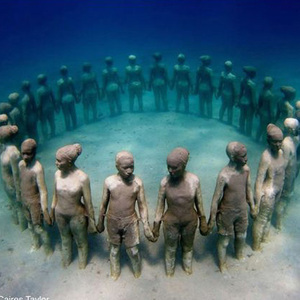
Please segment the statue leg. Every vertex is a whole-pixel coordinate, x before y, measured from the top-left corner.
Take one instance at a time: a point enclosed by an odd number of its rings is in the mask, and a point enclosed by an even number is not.
[[[97,120],[97,98],[96,96],[92,96],[89,100],[89,103],[91,104],[89,104],[91,107],[93,118],[93,122],[96,122]],[[101,116],[101,112],[100,110],[100,114]]]
[[[189,113],[189,94],[188,87],[186,87],[183,93],[184,101],[185,113]]]
[[[22,206],[23,205],[19,202],[17,202],[14,204],[17,215],[18,224],[20,227],[20,229],[22,232],[27,229],[28,225],[27,219],[25,217],[24,212]]]
[[[177,250],[179,234],[177,228],[173,226],[171,225],[173,224],[167,224],[164,220],[163,233],[164,231],[165,247],[165,264],[166,274],[168,277],[172,277],[174,275],[175,269],[176,250]]]
[[[50,238],[48,233],[41,225],[37,224],[38,225],[34,225],[34,231],[41,239],[42,240],[44,249],[46,256],[49,256],[53,254],[53,250],[52,250]]]
[[[70,103],[69,102],[69,106],[70,116],[72,120],[73,128],[74,129],[78,128],[77,127],[77,118],[75,106],[75,102],[74,101]]]
[[[154,87],[153,90],[155,102],[155,105],[156,111],[160,111],[160,94],[159,87]]]
[[[228,104],[230,105],[227,105],[228,121],[228,124],[231,125],[232,125],[233,117],[233,104]]]
[[[113,280],[117,280],[120,275],[121,272],[120,267],[120,245],[118,245],[110,244],[110,266],[111,276]]]
[[[246,233],[236,233],[234,244],[236,257],[240,260],[244,258],[244,250],[246,237]]]
[[[139,278],[141,274],[141,260],[138,248],[139,247],[136,246],[128,248],[127,247],[126,251],[130,259],[132,265],[134,276],[135,278]]]
[[[117,113],[120,114],[122,113],[122,106],[120,97],[120,93],[118,90],[115,95],[116,106],[117,108]]]
[[[108,92],[107,94],[108,102],[109,106],[110,114],[111,117],[115,115],[115,108],[114,103],[115,101],[114,96],[112,92]]]
[[[205,110],[203,98],[203,95],[200,91],[199,94],[199,113],[201,117],[204,117],[205,115]]]
[[[254,113],[253,109],[249,106],[248,107],[246,114],[246,134],[247,136],[251,136],[252,134],[253,119]]]
[[[42,115],[41,118],[41,128],[44,142],[45,141],[47,141],[48,137],[47,121],[46,118],[47,120],[47,116]]]
[[[219,120],[222,121],[223,121],[223,117],[226,109],[226,104],[224,99],[222,99],[222,102],[219,113]]]
[[[65,126],[67,131],[70,131],[71,130],[70,121],[69,111],[68,107],[68,103],[62,103],[62,110],[64,118]]]
[[[212,100],[212,96],[213,96],[211,92],[209,92],[206,96],[207,101],[206,99],[207,106],[208,118],[212,118],[213,113]]]
[[[241,105],[240,110],[239,125],[239,129],[241,133],[244,133],[245,131],[245,126],[246,112],[247,108],[243,105]]]
[[[179,112],[180,106],[182,95],[182,89],[179,87],[177,87],[176,92],[177,90],[176,101],[176,112]]]
[[[87,264],[88,252],[88,248],[87,227],[87,219],[85,216],[79,215],[81,216],[72,217],[70,224],[70,228],[73,235],[78,248],[78,254],[79,266],[80,270],[85,268]]]
[[[218,256],[219,264],[219,268],[222,273],[227,270],[226,257],[227,248],[230,240],[230,237],[228,236],[224,236],[219,234],[218,236],[217,247]]]
[[[168,107],[167,92],[167,86],[163,86],[162,88],[161,95],[163,107],[164,111],[168,111]]]
[[[84,123],[87,124],[89,123],[89,106],[88,99],[84,99],[83,102],[83,107],[84,119]]]
[[[138,89],[136,93],[137,95],[139,108],[139,112],[143,112],[143,92],[142,88],[139,88],[139,91]]]
[[[32,240],[32,251],[35,251],[39,249],[41,245],[40,246],[40,241],[39,236],[35,230],[34,231],[34,227],[32,223],[33,222],[28,222],[28,228],[30,232]]]

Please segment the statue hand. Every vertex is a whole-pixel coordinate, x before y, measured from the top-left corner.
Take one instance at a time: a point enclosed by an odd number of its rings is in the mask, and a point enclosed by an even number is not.
[[[160,224],[162,222],[158,222],[154,221],[153,226],[152,232],[154,237],[156,240],[156,242],[159,236],[160,226]]]
[[[54,224],[55,220],[55,209],[53,208],[51,208],[50,213],[50,217],[49,215],[51,222],[51,226]]]
[[[48,209],[47,209],[44,211],[43,212],[44,219],[49,226],[52,226],[53,224],[52,220],[49,214]]]
[[[96,227],[98,232],[101,233],[105,230],[105,227],[103,222],[99,222]]]
[[[206,217],[205,216],[201,216],[200,220],[200,224],[199,229],[201,235],[206,236],[208,233],[208,228],[206,220]]]
[[[98,232],[98,231],[96,227],[94,219],[89,218],[88,221],[88,233],[93,234]]]
[[[147,239],[152,242],[155,242],[155,238],[150,228],[149,223],[147,227],[146,225],[144,228],[144,234]]]

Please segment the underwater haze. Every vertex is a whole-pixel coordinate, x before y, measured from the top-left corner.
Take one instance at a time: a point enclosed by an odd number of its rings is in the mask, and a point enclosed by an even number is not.
[[[47,73],[49,83],[56,95],[60,66],[67,65],[78,92],[80,88],[83,62],[90,62],[101,86],[101,77],[105,56],[111,56],[123,81],[129,54],[135,54],[148,82],[150,67],[153,63],[152,54],[157,51],[161,52],[170,77],[179,53],[184,53],[194,82],[201,55],[211,55],[214,85],[217,86],[226,61],[231,59],[238,83],[244,75],[242,66],[256,66],[257,94],[266,75],[274,78],[273,92],[279,98],[281,85],[292,85],[297,91],[296,99],[300,99],[300,1],[296,0],[0,0],[0,102],[6,101],[10,92],[21,92],[21,82],[26,79],[32,83],[32,90],[36,96],[38,74]],[[235,259],[233,242],[228,248],[228,274],[219,273],[216,247],[217,231],[206,237],[201,236],[197,230],[194,246],[193,275],[187,276],[181,267],[181,254],[176,257],[176,270],[173,278],[166,278],[164,267],[164,240],[162,230],[157,244],[148,242],[141,231],[142,276],[137,280],[133,276],[130,263],[123,246],[121,256],[121,275],[116,282],[110,278],[109,252],[106,233],[89,236],[89,257],[86,269],[78,270],[78,256],[75,245],[72,263],[64,270],[61,265],[61,240],[57,226],[45,226],[50,235],[54,254],[46,259],[43,250],[31,252],[31,239],[28,229],[21,233],[18,227],[12,224],[7,198],[1,183],[0,192],[0,300],[86,300],[136,300],[171,300],[222,299],[269,300],[300,299],[300,220],[300,190],[298,177],[295,190],[281,233],[271,228],[270,243],[264,244],[262,251],[252,252],[252,220],[249,221],[245,261]],[[237,129],[239,110],[234,108],[233,127],[218,121],[221,101],[213,98],[213,118],[199,118],[198,96],[190,95],[190,115],[175,112],[176,91],[168,91],[169,112],[155,112],[153,91],[144,91],[144,113],[129,113],[127,89],[121,96],[123,114],[110,118],[108,100],[101,100],[97,105],[102,114],[97,122],[84,125],[82,103],[76,104],[78,126],[76,130],[66,132],[62,112],[54,116],[58,131],[55,137],[40,144],[37,151],[37,157],[44,167],[50,208],[54,189],[55,155],[57,149],[67,144],[81,143],[83,151],[75,164],[90,176],[93,205],[97,222],[103,184],[106,177],[116,173],[115,154],[123,149],[133,153],[135,160],[135,174],[143,179],[151,226],[154,219],[159,185],[162,178],[167,175],[166,157],[174,147],[186,147],[191,154],[187,169],[200,178],[205,212],[208,218],[218,172],[229,162],[225,150],[227,142],[238,141],[246,145],[253,188],[261,154],[267,145],[239,133]],[[258,127],[256,120],[253,132]]]

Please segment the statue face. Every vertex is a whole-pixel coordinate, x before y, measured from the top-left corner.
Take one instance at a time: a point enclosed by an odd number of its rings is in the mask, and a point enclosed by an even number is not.
[[[185,171],[185,166],[182,162],[176,161],[168,160],[167,165],[168,171],[170,175],[171,178],[176,179],[182,177]]]
[[[25,162],[26,165],[30,164],[34,158],[35,156],[35,151],[29,149],[26,149],[22,150],[22,157]]]
[[[56,157],[56,166],[59,170],[64,172],[65,171],[69,170],[71,165],[70,161],[67,158],[63,157]]]
[[[134,162],[132,158],[120,158],[116,166],[122,179],[126,180],[130,180],[133,174],[134,170]]]
[[[247,152],[245,148],[242,148],[240,152],[233,157],[233,161],[238,165],[236,166],[241,166],[241,167],[247,164]]]
[[[282,139],[270,139],[268,140],[271,150],[272,151],[276,153],[281,149],[282,143]]]

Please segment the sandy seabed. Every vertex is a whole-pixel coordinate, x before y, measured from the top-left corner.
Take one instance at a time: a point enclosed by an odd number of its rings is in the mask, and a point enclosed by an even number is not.
[[[110,277],[109,254],[106,233],[89,236],[90,251],[88,264],[85,270],[79,270],[75,244],[73,263],[66,269],[61,268],[60,237],[56,226],[49,228],[55,253],[46,260],[42,247],[39,251],[31,252],[31,239],[28,230],[21,233],[17,226],[12,225],[3,188],[0,192],[0,224],[1,228],[0,245],[0,298],[13,297],[28,299],[26,296],[45,298],[52,300],[73,299],[122,299],[152,299],[256,299],[299,299],[300,291],[300,242],[299,238],[300,226],[298,215],[300,208],[299,198],[300,190],[297,183],[294,198],[290,206],[283,230],[278,234],[272,226],[270,243],[266,244],[261,252],[253,252],[251,248],[251,220],[248,232],[245,261],[237,261],[234,256],[232,242],[228,248],[228,261],[229,269],[227,274],[221,274],[217,267],[216,244],[217,237],[216,232],[207,237],[203,237],[197,232],[194,245],[193,275],[187,276],[182,269],[180,251],[177,256],[175,276],[171,278],[165,277],[162,231],[159,241],[154,244],[149,242],[141,235],[142,276],[137,280],[133,276],[129,260],[124,249],[122,251],[121,265],[122,271],[119,280],[113,281]],[[200,118],[195,114],[188,115],[173,112],[175,108],[170,105],[170,112],[154,113],[152,94],[146,92],[145,97],[145,113],[127,113],[127,98],[123,96],[125,113],[115,118],[108,118],[107,103],[101,104],[104,117],[97,123],[83,126],[70,133],[63,132],[62,116],[58,116],[58,136],[42,144],[38,152],[38,158],[44,166],[49,195],[49,205],[52,196],[55,167],[55,153],[58,148],[66,144],[78,142],[82,144],[83,151],[77,162],[77,166],[90,175],[93,200],[97,220],[103,182],[106,177],[116,172],[114,160],[115,154],[121,150],[130,150],[135,156],[135,174],[143,179],[149,208],[150,223],[153,221],[159,184],[161,179],[167,172],[165,160],[167,155],[174,147],[183,146],[190,150],[190,159],[187,169],[200,177],[205,210],[208,217],[217,175],[228,160],[224,150],[228,142],[236,140],[246,144],[248,151],[248,163],[251,169],[253,186],[260,157],[264,147],[256,143],[251,139],[239,134],[235,127],[228,126],[214,119],[210,120]],[[196,96],[191,98],[191,111],[198,111]],[[79,123],[83,124],[81,108],[77,106]],[[219,101],[214,108],[214,115],[217,116]]]

